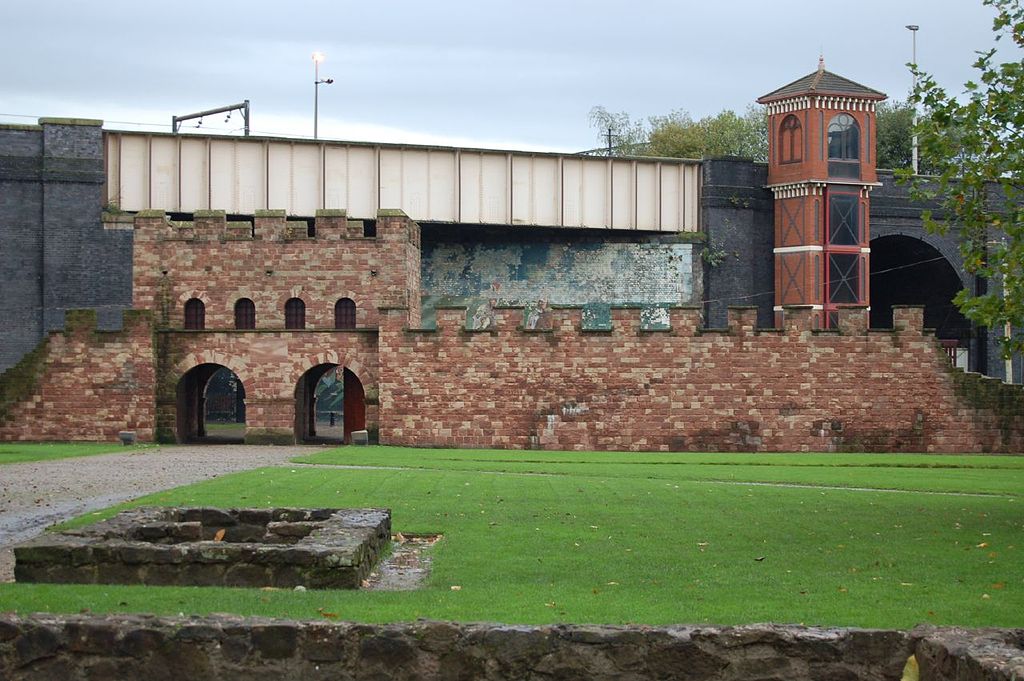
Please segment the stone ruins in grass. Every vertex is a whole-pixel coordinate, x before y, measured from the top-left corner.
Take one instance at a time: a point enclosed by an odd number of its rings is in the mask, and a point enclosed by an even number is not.
[[[390,511],[386,509],[280,508],[226,509],[142,507],[121,512],[113,518],[83,528],[45,534],[15,548],[15,579],[25,582],[171,585],[335,589],[356,589],[366,579],[391,541]]]

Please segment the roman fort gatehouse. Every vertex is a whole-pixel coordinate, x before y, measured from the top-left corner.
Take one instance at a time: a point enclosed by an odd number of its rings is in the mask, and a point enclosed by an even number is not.
[[[104,130],[100,121],[43,118],[34,126],[0,126],[0,225],[4,323],[0,342],[0,438],[8,440],[112,440],[127,432],[144,441],[182,442],[225,439],[257,443],[354,440],[416,446],[692,451],[1020,451],[1024,443],[1019,386],[1010,384],[1019,367],[1000,358],[986,330],[972,326],[949,305],[955,291],[980,285],[964,274],[954,237],[925,233],[917,206],[888,171],[876,169],[874,107],[886,95],[820,68],[762,97],[769,119],[769,164],[734,158],[682,160]]]

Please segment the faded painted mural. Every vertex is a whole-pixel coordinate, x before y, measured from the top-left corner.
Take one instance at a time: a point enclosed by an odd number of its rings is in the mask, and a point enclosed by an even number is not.
[[[423,326],[432,326],[436,306],[466,305],[469,328],[486,328],[495,306],[523,306],[525,328],[544,328],[552,305],[587,305],[599,328],[609,305],[651,307],[654,315],[666,305],[695,303],[700,294],[695,289],[694,245],[675,236],[603,234],[599,236],[553,231],[543,234],[531,229],[528,236],[448,226],[424,226],[422,248]]]

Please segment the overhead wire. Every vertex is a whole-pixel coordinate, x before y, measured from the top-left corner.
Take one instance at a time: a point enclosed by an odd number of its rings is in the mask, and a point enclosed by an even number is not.
[[[726,303],[736,301],[743,301],[770,295],[774,295],[776,290],[772,289],[748,294],[733,296],[729,296],[714,298],[706,298],[700,301],[700,304],[705,305],[715,303]],[[939,261],[949,262],[945,257],[940,255],[940,256],[917,261],[870,272],[868,277],[906,269]]]
[[[164,123],[132,121],[113,120],[101,119],[104,124],[126,125],[153,128],[172,129],[172,125]],[[249,134],[271,137],[284,137],[300,139],[314,139],[311,135],[298,134],[290,132],[286,132],[263,130],[255,130],[251,129]],[[236,127],[230,128],[224,127],[203,125],[200,129],[198,125],[187,125],[183,126],[191,129],[198,128],[205,132],[207,131],[226,134],[230,134],[244,129],[244,127]],[[38,120],[47,116],[6,113],[0,112],[0,117],[21,118]]]

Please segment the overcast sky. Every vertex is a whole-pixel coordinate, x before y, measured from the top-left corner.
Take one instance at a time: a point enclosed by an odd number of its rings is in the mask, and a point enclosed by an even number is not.
[[[911,34],[904,25],[918,24],[917,61],[955,93],[970,76],[975,51],[992,46],[991,11],[978,0],[867,0],[821,3],[804,0],[620,0],[491,2],[487,0],[338,0],[278,2],[104,0],[8,1],[0,14],[0,122],[31,123],[40,116],[100,118],[112,129],[135,129],[138,123],[169,132],[171,116],[251,100],[253,133],[312,137],[314,72],[311,54],[318,49],[327,55],[319,73],[335,82],[320,88],[320,137],[334,139],[576,151],[599,145],[587,115],[595,104],[643,118],[682,109],[697,117],[728,109],[741,111],[757,97],[815,70],[821,51],[828,69],[902,100],[910,87]],[[224,115],[208,117],[200,130],[241,130],[238,115],[225,124]]]

